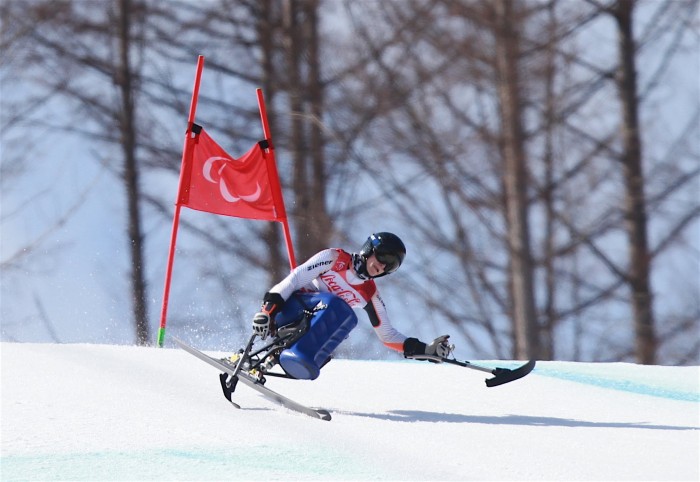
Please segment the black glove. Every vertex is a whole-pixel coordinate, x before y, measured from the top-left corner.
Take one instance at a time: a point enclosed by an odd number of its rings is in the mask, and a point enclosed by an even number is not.
[[[420,341],[416,338],[407,338],[404,342],[404,357],[410,357],[416,355],[420,355],[425,354],[426,344]]]

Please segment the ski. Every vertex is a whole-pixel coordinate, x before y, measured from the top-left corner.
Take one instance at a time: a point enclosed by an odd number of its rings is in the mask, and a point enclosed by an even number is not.
[[[462,361],[430,355],[416,355],[407,357],[407,358],[419,360],[428,360],[437,363],[447,363],[473,369],[492,374],[495,377],[485,379],[486,387],[492,387],[497,386],[517,380],[526,376],[535,368],[536,360],[531,360],[524,364],[514,369],[500,368],[491,368],[482,366],[466,361]]]
[[[171,337],[179,347],[203,361],[224,372],[220,377],[222,388],[226,397],[235,407],[239,408],[241,407],[230,399],[237,383],[240,382],[256,391],[271,402],[278,404],[286,408],[306,415],[315,418],[328,421],[331,420],[331,415],[327,410],[308,407],[284,396],[266,387],[256,379],[245,371],[241,370],[222,361],[206,354],[176,338]]]

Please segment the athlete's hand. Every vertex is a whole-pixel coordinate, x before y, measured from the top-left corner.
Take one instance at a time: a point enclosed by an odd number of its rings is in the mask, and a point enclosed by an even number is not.
[[[262,339],[265,340],[270,333],[271,321],[269,313],[262,311],[255,314],[253,318],[252,325],[254,333]]]
[[[444,335],[437,338],[430,344],[426,344],[420,341],[416,338],[407,338],[404,342],[404,356],[408,358],[420,357],[420,355],[438,356],[444,358],[448,357],[454,348],[454,345],[449,344],[449,335]]]
[[[427,345],[425,350],[425,354],[439,357],[444,358],[448,357],[455,347],[454,344],[449,344],[449,335],[443,335],[434,339],[433,342]]]

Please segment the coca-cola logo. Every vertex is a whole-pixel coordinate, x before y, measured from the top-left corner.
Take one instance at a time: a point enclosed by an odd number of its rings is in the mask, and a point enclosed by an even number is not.
[[[347,289],[338,283],[335,279],[333,275],[322,275],[321,278],[329,289],[329,291],[342,299],[350,306],[354,306],[362,302],[354,291]]]
[[[356,296],[356,294],[351,291],[346,290],[336,293],[340,298],[344,300],[347,304],[351,306],[355,306],[356,304],[360,303],[360,299]]]

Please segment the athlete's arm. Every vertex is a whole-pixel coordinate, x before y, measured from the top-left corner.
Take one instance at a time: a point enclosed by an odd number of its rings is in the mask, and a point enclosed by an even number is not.
[[[285,278],[270,289],[267,293],[275,293],[280,295],[285,302],[293,292],[305,287],[309,287],[312,281],[324,273],[332,268],[339,255],[339,251],[335,249],[326,249],[319,252],[310,258],[304,263],[298,266],[289,273]]]
[[[404,349],[404,342],[407,338],[392,326],[389,320],[385,306],[377,291],[364,308],[367,313],[376,334],[385,346],[399,352],[403,353]]]

